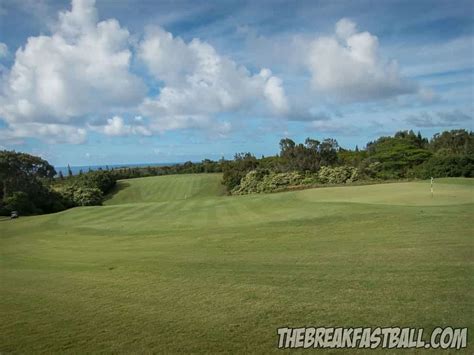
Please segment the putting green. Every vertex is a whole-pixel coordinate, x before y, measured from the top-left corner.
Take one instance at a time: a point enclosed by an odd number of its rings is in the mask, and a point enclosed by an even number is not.
[[[277,351],[276,327],[285,326],[398,326],[423,327],[427,332],[435,326],[472,327],[474,316],[473,217],[474,211],[472,179],[441,179],[436,181],[434,197],[429,194],[429,182],[403,183],[314,189],[264,195],[224,196],[219,174],[199,174],[124,180],[105,206],[76,208],[55,214],[0,221],[0,353],[59,352],[63,353],[124,352],[268,353]]]
[[[394,205],[419,206],[453,205],[470,203],[474,203],[474,185],[471,180],[463,179],[442,179],[435,181],[433,195],[431,194],[430,181],[395,183],[362,186],[340,187],[315,189],[302,191],[298,193],[300,198],[309,201],[332,202],[347,202]]]

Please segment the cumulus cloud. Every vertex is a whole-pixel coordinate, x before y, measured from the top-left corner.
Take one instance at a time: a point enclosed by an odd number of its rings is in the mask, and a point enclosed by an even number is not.
[[[113,118],[107,120],[107,124],[104,127],[104,132],[106,135],[115,136],[128,135],[131,131],[131,126],[129,125],[124,124],[124,119],[118,116],[114,116]]]
[[[0,59],[6,57],[9,53],[8,47],[5,43],[1,42],[0,43]]]
[[[72,9],[59,13],[57,23],[52,26],[52,34],[28,38],[24,46],[16,51],[13,65],[7,72],[3,72],[0,93],[0,116],[7,124],[10,136],[18,129],[18,136],[25,136],[29,129],[23,128],[43,124],[45,128],[33,136],[49,140],[56,129],[68,127],[69,131],[59,133],[72,134],[70,142],[80,142],[88,129],[112,136],[120,136],[134,134],[144,135],[176,129],[204,128],[220,135],[226,135],[232,127],[231,123],[216,119],[219,114],[257,108],[281,116],[289,112],[290,106],[284,90],[282,80],[265,68],[255,74],[217,52],[213,46],[198,39],[186,42],[161,28],[151,28],[137,46],[137,53],[160,88],[157,97],[146,97],[146,86],[141,78],[131,73],[130,68],[132,57],[130,33],[114,19],[99,21],[94,0],[72,0]],[[127,120],[121,114],[139,113],[146,119],[141,121]],[[106,116],[111,118],[101,122]]]
[[[111,136],[140,135],[146,136],[170,130],[203,128],[215,136],[227,136],[234,126],[224,118],[227,113],[257,114],[290,120],[313,122],[322,129],[328,129],[331,116],[318,106],[313,106],[315,95],[306,93],[306,88],[293,95],[290,103],[281,78],[267,68],[252,71],[221,54],[210,44],[197,38],[187,42],[158,27],[149,28],[142,39],[138,41],[113,18],[100,22],[94,0],[72,0],[72,10],[60,12],[50,34],[30,37],[24,45],[15,52],[13,66],[7,70],[0,65],[0,117],[8,127],[1,130],[1,136],[13,139],[37,137],[49,142],[56,141],[78,143],[85,142],[88,130]],[[314,38],[300,37],[291,42],[292,51],[285,49],[292,57],[291,62],[298,60],[299,73],[310,77],[317,98],[326,96],[351,101],[365,101],[418,92],[420,99],[429,102],[436,100],[436,94],[428,89],[422,90],[402,77],[396,61],[384,61],[378,54],[379,46],[377,37],[367,32],[359,31],[355,23],[347,19],[342,19],[336,24],[333,35]],[[136,49],[137,64],[146,66],[149,73],[145,80],[160,90],[155,96],[147,96],[144,80],[131,72],[132,47]],[[0,58],[8,54],[8,48],[0,41]]]
[[[164,84],[157,96],[153,98],[146,98],[140,107],[141,114],[152,119],[152,129],[159,131],[186,128],[203,128],[215,124],[213,118],[216,114],[248,108],[262,100],[274,114],[283,115],[289,111],[289,104],[283,88],[281,79],[273,75],[270,70],[265,68],[256,74],[251,74],[245,67],[237,65],[233,60],[219,54],[210,44],[194,38],[189,44],[160,28],[149,29],[139,47],[138,56],[144,62],[155,79]]]
[[[95,130],[103,133],[109,136],[123,136],[133,134],[148,136],[153,133],[144,125],[143,119],[140,115],[135,117],[132,123],[126,123],[124,119],[120,116],[114,116],[111,118],[107,119],[107,123],[102,126],[91,126],[91,128]]]
[[[44,141],[48,143],[63,143],[80,144],[85,142],[87,134],[86,129],[69,125],[53,123],[47,123],[25,122],[26,123],[12,124],[6,129],[0,130],[0,139],[14,144],[23,142],[23,139],[31,137],[39,137]]]
[[[268,69],[268,78],[265,83],[264,88],[264,96],[268,101],[271,105],[273,111],[278,114],[287,114],[289,111],[289,104],[283,88],[282,81],[279,77],[271,76],[271,73]]]
[[[463,123],[468,122],[473,122],[473,116],[459,110],[454,110],[452,111],[442,111],[435,113],[422,112],[420,113],[411,115],[406,118],[406,122],[413,125],[417,127],[445,127],[456,126]]]
[[[336,23],[334,36],[319,37],[311,42],[306,64],[311,74],[312,86],[319,92],[335,96],[344,100],[361,101],[385,98],[398,95],[412,93],[417,90],[416,86],[401,77],[397,62],[393,60],[386,62],[378,55],[379,42],[377,37],[367,32],[359,32],[355,23],[347,19],[341,19]]]
[[[143,99],[146,89],[141,79],[130,73],[129,68],[132,54],[129,48],[130,33],[114,19],[98,22],[98,16],[93,0],[72,0],[72,10],[60,13],[58,22],[52,34],[48,36],[29,37],[25,46],[16,51],[14,64],[7,75],[0,96],[0,115],[15,130],[34,124],[43,123],[46,129],[33,136],[45,135],[47,137],[55,132],[51,127],[62,127],[69,125],[68,130],[78,130],[75,126],[84,124],[84,117],[91,114],[105,114],[110,111],[135,105]]]

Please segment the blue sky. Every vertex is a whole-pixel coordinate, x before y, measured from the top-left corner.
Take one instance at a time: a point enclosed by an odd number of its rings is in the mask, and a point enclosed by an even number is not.
[[[315,138],[335,137],[343,148],[363,147],[369,141],[402,129],[412,129],[428,136],[446,129],[472,128],[474,109],[474,3],[470,1],[210,1],[127,1],[123,0],[31,1],[0,0],[0,148],[24,151],[40,155],[56,165],[83,165],[160,162],[229,158],[236,152],[250,151],[259,156],[277,153],[279,140],[286,136],[302,142],[308,136]]]

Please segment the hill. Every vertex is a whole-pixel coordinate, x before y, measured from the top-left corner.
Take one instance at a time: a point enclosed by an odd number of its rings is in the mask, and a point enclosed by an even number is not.
[[[183,175],[172,175],[150,178],[139,178],[123,180],[117,182],[117,187],[112,194],[111,198],[106,201],[104,205],[144,202],[157,202],[181,200],[217,196],[223,195],[226,189],[221,185],[222,174],[201,174]]]
[[[473,241],[474,186],[469,179],[447,179],[436,182],[434,198],[429,193],[429,182],[404,183],[315,189],[264,195],[227,196],[222,194],[219,175],[201,174],[125,180],[105,206],[76,208],[59,213],[0,221],[0,245],[1,275],[0,302],[2,321],[0,325],[0,352],[250,352],[265,353],[276,351],[276,328],[282,326],[399,326],[424,327],[427,332],[436,326],[472,327],[474,292],[472,253]]]

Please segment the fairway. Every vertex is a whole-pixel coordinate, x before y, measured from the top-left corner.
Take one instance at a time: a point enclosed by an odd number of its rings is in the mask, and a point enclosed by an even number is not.
[[[474,183],[468,179],[441,179],[435,183],[434,197],[428,181],[322,188],[271,194],[225,196],[220,174],[195,174],[123,180],[103,206],[73,208],[56,214],[0,220],[0,313],[0,353],[58,352],[62,353],[123,352],[269,353],[278,351],[276,328],[284,326],[299,327],[306,326],[423,327],[427,332],[437,326],[474,327],[474,286],[473,247]]]
[[[111,198],[104,203],[107,205],[143,202],[158,202],[176,200],[181,200],[193,198],[218,196],[225,194],[225,189],[221,182],[221,174],[196,174],[192,175],[179,175],[163,176],[158,179],[154,178],[140,178],[118,181],[115,191],[111,194]]]

